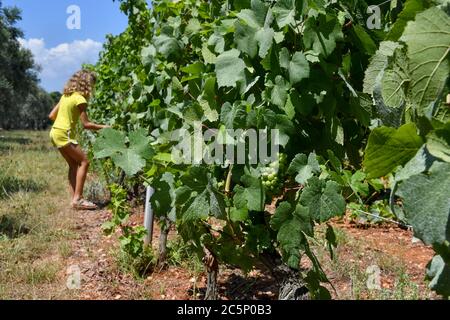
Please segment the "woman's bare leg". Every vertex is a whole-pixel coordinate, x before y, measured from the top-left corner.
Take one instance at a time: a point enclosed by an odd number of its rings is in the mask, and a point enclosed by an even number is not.
[[[76,179],[77,175],[78,165],[69,168],[69,172],[68,177],[69,175],[69,180],[71,188],[71,191],[72,199],[75,193],[76,187]]]
[[[79,200],[82,199],[84,186],[89,166],[89,160],[85,154],[78,145],[70,145],[65,147],[60,150],[64,155],[68,157],[74,161],[78,164],[76,175],[76,181],[74,193],[72,201],[75,203]]]
[[[76,178],[78,167],[78,163],[71,158],[67,155],[60,148],[60,152],[68,164],[69,165],[68,178],[71,195],[72,199],[75,193],[76,185]]]

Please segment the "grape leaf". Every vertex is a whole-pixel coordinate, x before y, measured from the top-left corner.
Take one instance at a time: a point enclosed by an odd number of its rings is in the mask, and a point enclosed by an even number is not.
[[[405,100],[406,96],[405,90],[410,80],[409,78],[408,63],[405,50],[402,48],[398,48],[395,52],[392,61],[391,66],[386,69],[383,75],[380,86],[383,99],[385,105],[389,107],[395,108],[400,107]]]
[[[427,148],[430,153],[434,156],[443,160],[443,161],[450,162],[450,123],[448,123],[443,127],[438,129],[430,133],[427,137]]]
[[[210,210],[210,205],[208,199],[208,194],[206,188],[202,193],[195,197],[186,210],[183,215],[183,222],[186,222],[200,220],[205,220],[208,218]]]
[[[123,169],[128,176],[132,176],[142,170],[146,163],[146,160],[150,159],[154,154],[154,152],[150,145],[150,138],[146,136],[146,130],[140,129],[129,134],[129,146],[127,147],[125,143],[125,135],[113,129],[108,128],[101,131],[100,136],[94,144],[94,153],[96,158],[98,159],[110,157],[116,165]]]
[[[294,269],[298,269],[300,261],[300,252],[303,248],[303,244],[305,240],[305,238],[302,232],[300,224],[296,223],[295,219],[291,219],[288,223],[284,223],[281,227],[277,235],[277,239],[283,252],[283,257],[290,267]]]
[[[251,58],[255,57],[258,52],[258,42],[255,36],[255,29],[247,25],[243,25],[242,23],[236,22],[236,30],[234,34],[234,39],[238,49],[243,52],[248,54]]]
[[[290,89],[290,85],[289,84],[281,75],[277,76],[275,80],[275,84],[272,91],[271,100],[272,103],[282,109],[284,108],[287,100],[288,94],[288,90]]]
[[[265,58],[269,52],[272,46],[274,38],[275,38],[275,33],[273,29],[271,28],[263,28],[259,30],[255,33],[255,38],[259,45],[259,49],[258,53],[260,58]]]
[[[189,189],[178,189],[178,201],[185,203],[183,207],[183,222],[200,220],[204,220],[208,218],[210,214],[218,219],[222,219],[226,216],[225,209],[225,202],[222,194],[221,194],[212,186],[212,182],[210,175],[204,167],[192,167],[188,173],[181,178],[187,188]],[[190,197],[189,201],[185,200]]]
[[[112,159],[116,165],[123,169],[125,173],[129,176],[133,176],[138,172],[145,166],[146,162],[140,155],[136,154],[133,150],[127,149],[119,153],[112,156]]]
[[[384,71],[388,64],[388,58],[393,56],[395,50],[399,47],[398,43],[390,41],[384,41],[380,43],[380,47],[376,54],[371,58],[370,63],[368,67],[365,72],[364,85],[363,92],[372,95],[374,91],[376,83],[381,81]]]
[[[413,176],[424,172],[429,170],[436,159],[430,154],[425,145],[424,145],[410,161],[401,169],[395,174],[395,181],[398,182],[405,180]]]
[[[308,208],[311,215],[314,220],[322,223],[327,221],[333,217],[342,216],[345,212],[345,206],[346,208],[345,200],[340,193],[342,188],[334,181],[328,181],[326,182],[316,177],[313,177],[308,180],[307,186],[303,191],[300,198],[300,203],[304,206]]]
[[[335,50],[337,42],[343,39],[342,26],[337,18],[321,14],[317,17],[311,17],[306,20],[303,40],[306,50],[310,49],[316,53],[324,57],[327,57]]]
[[[124,149],[126,138],[125,134],[119,131],[109,128],[100,131],[100,135],[94,144],[94,154],[96,159],[100,159],[109,157]]]
[[[210,212],[215,218],[224,220],[226,216],[225,208],[227,206],[225,205],[225,201],[222,194],[221,194],[216,190],[212,187],[211,183],[209,183],[207,189],[208,194],[209,198]]]
[[[156,48],[152,45],[154,44],[150,44],[148,47],[144,47],[141,52],[141,59],[143,64],[146,65],[153,63],[154,59],[154,58],[156,55]]]
[[[174,202],[175,196],[175,192],[174,177],[171,173],[165,172],[162,176],[157,178],[153,180],[152,185],[153,190],[154,188],[154,193],[150,199],[151,205],[156,215],[160,217],[165,216],[169,213],[175,210]],[[171,220],[173,221],[175,217],[172,214]]]
[[[416,14],[424,10],[424,9],[430,5],[424,0],[407,0],[404,5],[404,7],[402,11],[399,15],[397,19],[389,32],[387,36],[387,40],[396,41],[401,37],[406,26],[409,21],[414,20]]]
[[[237,49],[231,49],[231,50],[224,52],[218,56],[215,64],[218,84],[219,87],[236,87],[236,82],[245,80],[245,72],[244,74],[245,65],[244,61],[239,57],[240,53]]]
[[[285,202],[280,203],[276,209],[275,213],[272,218],[270,222],[271,226],[274,230],[279,230],[283,224],[291,218],[292,218],[292,214],[293,210],[291,203],[285,201]]]
[[[352,190],[357,194],[359,194],[366,197],[369,195],[369,186],[367,182],[365,182],[366,176],[366,174],[360,170],[357,170],[352,176],[350,172],[351,177],[347,177],[347,181]],[[346,172],[348,171],[343,171]]]
[[[236,222],[243,222],[247,220],[249,217],[248,210],[249,209],[245,208],[238,209],[234,207],[230,209],[230,217],[231,221]]]
[[[161,53],[165,58],[169,58],[171,56],[176,56],[180,55],[181,47],[177,40],[174,38],[164,34],[160,34],[162,35],[155,37],[154,41],[154,45],[159,53]]]
[[[353,25],[353,29],[360,43],[361,48],[370,56],[374,54],[377,49],[377,47],[375,43],[372,39],[371,37],[365,30],[362,26],[358,25]]]
[[[276,19],[279,28],[282,28],[289,24],[294,25],[295,25],[296,20],[295,19],[296,9],[296,5],[295,0],[279,0],[275,5],[273,8],[273,13]]]
[[[293,85],[299,82],[304,79],[308,78],[310,74],[310,68],[309,63],[305,56],[303,52],[295,52],[291,59],[289,52],[287,48],[283,47],[279,53],[279,63],[281,67],[285,69],[289,72],[289,76],[290,82]]]
[[[450,204],[449,190],[450,190],[450,163],[435,162],[429,171],[429,174],[421,174],[413,176],[402,183],[398,188],[397,195],[403,198],[403,205],[406,218],[408,223],[412,225],[415,235],[428,245],[438,245],[442,244],[446,241],[450,241]]]
[[[450,297],[450,265],[446,263],[441,256],[437,255],[432,260],[427,267],[427,278],[431,280],[429,287],[433,290],[437,292],[437,293],[446,297]]]
[[[296,52],[293,56],[289,66],[289,72],[291,84],[295,84],[309,77],[310,70],[309,63],[306,58],[305,55],[301,52]]]
[[[210,50],[206,44],[204,44],[202,48],[202,56],[205,62],[205,63],[210,64],[215,64],[217,59],[217,56],[212,52]]]
[[[278,241],[282,250],[283,258],[291,268],[298,269],[299,265],[300,252],[304,247],[306,239],[304,235],[313,236],[313,224],[309,213],[309,209],[300,205],[294,206],[288,202],[282,202],[277,208],[270,222],[271,226],[274,230],[278,231],[277,238]]]
[[[245,123],[246,123],[247,113],[245,106],[239,102],[235,102],[232,106],[228,101],[222,106],[220,120],[224,124],[226,129],[235,129],[244,127]]]
[[[283,109],[290,120],[294,119],[296,112],[296,111],[295,107],[293,103],[293,99],[297,102],[295,99],[298,99],[298,96],[295,96],[295,94],[290,94],[289,96],[288,94],[287,100],[285,106],[281,109]]]
[[[141,128],[135,131],[130,132],[128,137],[129,139],[130,150],[131,150],[136,154],[140,156],[145,159],[148,159],[153,156],[154,152],[152,148],[148,146],[151,142],[150,137],[146,136],[148,135],[147,130]]]
[[[219,34],[215,33],[210,36],[210,37],[207,44],[209,45],[207,46],[214,46],[214,51],[219,54],[223,53],[224,51],[225,43],[225,39]]]
[[[296,175],[295,179],[297,183],[304,185],[308,180],[316,174],[320,173],[320,167],[315,154],[311,153],[308,157],[304,154],[300,154],[296,155],[288,169],[288,174],[292,175]]]
[[[275,37],[275,31],[266,23],[267,7],[263,2],[258,0],[252,0],[251,7],[252,5],[252,10],[246,9],[241,10],[237,15],[238,19],[235,24],[236,30],[234,34],[234,39],[238,49],[246,53],[253,58],[254,58],[258,52],[260,58],[265,58],[272,46],[272,44]]]
[[[234,203],[237,209],[246,208],[252,211],[263,211],[265,202],[265,194],[261,179],[255,175],[257,173],[250,172],[247,168],[245,174],[240,178],[245,187],[237,185],[234,190],[235,193],[234,198]]]
[[[413,158],[424,142],[422,138],[416,134],[416,126],[412,123],[403,126],[398,129],[383,127],[377,128],[370,134],[365,154],[364,163],[365,169],[369,179],[376,178],[389,174],[399,165],[405,165],[409,160]]]
[[[200,100],[199,103],[203,110],[205,116],[208,121],[213,122],[217,121],[219,118],[218,112],[214,109],[212,109],[208,101],[206,100]]]
[[[409,23],[406,27],[403,35],[400,40],[406,43],[408,48],[408,56],[410,63],[410,93],[411,101],[419,112],[423,112],[431,103],[435,103],[444,87],[450,73],[450,31],[450,18],[443,10],[433,7],[417,15],[415,21]]]
[[[195,19],[190,19],[187,26],[186,27],[185,33],[189,36],[195,35],[195,34],[199,32],[202,28],[200,21],[198,19],[194,18]]]

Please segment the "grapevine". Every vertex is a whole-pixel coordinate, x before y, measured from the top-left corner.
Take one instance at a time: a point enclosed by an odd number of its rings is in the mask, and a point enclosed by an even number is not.
[[[384,30],[369,29],[364,18],[369,4],[363,1],[304,1],[294,0],[208,1],[186,0],[180,1],[158,0],[148,9],[144,0],[123,0],[121,9],[129,15],[129,27],[119,36],[110,38],[95,69],[100,77],[91,113],[98,121],[109,120],[114,129],[104,130],[92,146],[96,159],[111,159],[116,167],[126,174],[125,184],[145,183],[155,188],[152,206],[163,225],[174,224],[178,233],[204,261],[209,280],[207,298],[217,298],[217,277],[219,264],[235,266],[247,271],[258,267],[272,273],[282,283],[295,283],[296,289],[306,287],[311,298],[329,298],[330,294],[324,286],[328,279],[310,246],[317,227],[345,214],[347,201],[361,205],[372,205],[370,195],[382,189],[376,179],[393,174],[391,200],[404,199],[401,207],[390,201],[395,212],[405,211],[407,222],[417,225],[417,236],[435,247],[438,254],[428,269],[437,293],[448,295],[448,287],[441,283],[448,273],[448,235],[431,229],[421,230],[421,219],[408,202],[423,191],[414,188],[416,182],[448,184],[448,110],[441,102],[448,91],[448,31],[448,7],[427,0],[420,11],[407,0],[402,12],[386,9],[381,18]],[[195,123],[201,123],[201,134],[212,128],[220,132],[232,129],[244,132],[278,130],[281,144],[278,159],[267,165],[252,163],[246,154],[246,163],[175,163],[170,155],[176,146],[170,133],[184,129],[184,137],[196,134]],[[427,26],[427,33],[441,32],[441,37],[433,37],[429,54],[442,63],[433,74],[416,53],[418,44],[414,36],[430,16],[439,18],[440,27]],[[442,225],[447,225],[448,211],[445,195],[437,192]],[[331,254],[335,241],[334,230],[328,225],[326,237]],[[312,267],[306,271],[299,268],[302,258],[310,259]],[[433,213],[434,206],[425,198],[423,209]],[[425,89],[419,80],[427,76],[431,85]],[[287,297],[281,289],[280,298],[299,299],[296,295]],[[266,207],[273,202],[276,208],[271,211]],[[210,141],[204,144],[212,148],[214,144]]]

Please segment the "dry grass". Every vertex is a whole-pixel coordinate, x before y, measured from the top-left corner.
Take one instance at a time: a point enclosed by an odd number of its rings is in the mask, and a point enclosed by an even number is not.
[[[0,197],[0,299],[31,299],[64,298],[71,296],[65,287],[64,278],[59,274],[63,268],[63,259],[70,255],[70,248],[66,242],[77,236],[71,231],[71,224],[66,207],[69,203],[68,190],[66,183],[66,164],[60,155],[50,144],[47,132],[34,132],[16,131],[14,132],[0,132],[0,185],[2,197]]]

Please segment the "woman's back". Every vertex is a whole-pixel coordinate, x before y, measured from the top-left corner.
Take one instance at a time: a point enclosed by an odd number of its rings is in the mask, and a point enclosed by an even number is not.
[[[52,128],[75,131],[77,123],[80,117],[80,110],[78,107],[79,105],[87,103],[86,99],[78,92],[75,92],[69,95],[63,95],[59,103],[59,109],[57,117]]]

